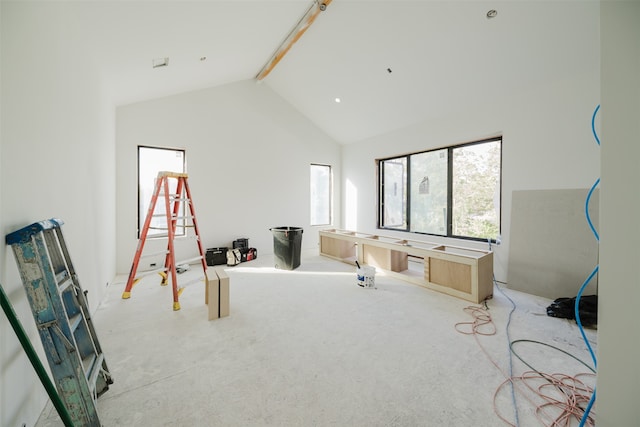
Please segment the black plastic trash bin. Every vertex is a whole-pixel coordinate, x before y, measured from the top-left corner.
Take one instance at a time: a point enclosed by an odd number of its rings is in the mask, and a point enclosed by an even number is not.
[[[301,245],[303,229],[299,227],[276,227],[269,229],[272,231],[274,240],[274,251],[275,269],[292,270],[296,268],[300,265],[300,261]]]

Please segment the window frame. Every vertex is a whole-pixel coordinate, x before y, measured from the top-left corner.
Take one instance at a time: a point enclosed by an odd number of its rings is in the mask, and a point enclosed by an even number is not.
[[[498,198],[499,208],[497,212],[498,218],[497,224],[499,236],[501,234],[502,220],[502,173],[503,169],[502,160],[503,135],[492,137],[449,146],[441,147],[384,158],[376,159],[377,181],[377,218],[376,223],[377,229],[404,232],[421,235],[429,235],[433,236],[485,242],[489,240],[494,244],[497,238],[484,238],[453,234],[453,186],[454,172],[453,167],[455,150],[476,145],[495,142],[499,142],[500,151],[499,155]],[[411,196],[411,156],[447,150],[447,197],[445,233],[440,234],[416,231],[412,231],[411,210],[412,201]],[[406,188],[406,198],[404,202],[404,215],[406,226],[402,228],[383,225],[384,215],[384,163],[388,161],[395,161],[403,159],[406,165],[403,184]]]
[[[141,144],[137,146],[137,222],[136,226],[137,230],[137,238],[139,239],[145,222],[148,209],[148,204],[143,209],[141,206],[142,199],[141,170],[141,149],[162,150],[182,153],[182,171],[173,171],[175,172],[186,173],[187,166],[186,155],[186,149],[180,148],[152,146]],[[147,235],[147,239],[155,239],[166,238],[168,234],[167,232],[161,233],[153,233],[149,232]],[[186,227],[177,226],[175,237],[186,236]],[[184,204],[182,204],[181,209],[185,208]],[[155,181],[152,188],[155,189]],[[159,199],[157,203],[162,202]],[[183,211],[182,217],[185,216]],[[183,219],[183,226],[185,221],[184,219]],[[158,204],[156,204],[157,209]]]
[[[333,224],[333,170],[331,165],[324,164],[318,163],[310,163],[310,182],[311,180],[312,167],[319,167],[328,168],[328,178],[329,176],[328,188],[329,192],[328,197],[328,223],[312,223],[312,211],[313,213],[312,205],[314,201],[311,192],[311,181],[309,186],[310,194],[310,214],[309,218],[310,226],[329,226]]]

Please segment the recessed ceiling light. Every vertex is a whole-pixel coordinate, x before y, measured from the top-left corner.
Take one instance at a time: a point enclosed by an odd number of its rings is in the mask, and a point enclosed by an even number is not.
[[[336,103],[340,103],[341,102],[341,98],[337,97],[336,96],[335,101]]]
[[[497,11],[497,10],[492,9],[487,12],[486,17],[489,19],[496,17],[498,12]]]
[[[152,67],[155,68],[165,67],[168,66],[169,61],[169,57],[164,57],[162,58],[154,58],[152,61]]]

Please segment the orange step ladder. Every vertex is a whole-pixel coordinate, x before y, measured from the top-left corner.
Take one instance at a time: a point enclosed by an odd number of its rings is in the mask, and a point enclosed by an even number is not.
[[[205,284],[208,283],[206,262],[190,190],[187,179],[189,174],[163,171],[158,173],[144,225],[142,229],[125,290],[122,295],[122,299],[129,299],[134,285],[144,276],[157,273],[162,276],[161,286],[167,285],[170,274],[173,290],[173,310],[180,310],[179,297],[185,287],[178,287],[176,266],[193,262],[199,260],[203,268]],[[147,237],[149,229],[166,230],[167,244],[166,252],[162,252],[165,256],[164,267],[144,272],[136,278],[137,271]],[[185,236],[188,228],[193,228],[200,256],[176,263],[174,241],[178,226],[184,228]],[[164,200],[166,214],[154,214],[157,202],[161,196]],[[154,217],[166,217],[166,224],[159,226],[150,226]],[[171,193],[170,179],[176,179],[175,192]],[[188,207],[189,212],[181,210],[181,206]],[[184,216],[179,215],[184,211]]]

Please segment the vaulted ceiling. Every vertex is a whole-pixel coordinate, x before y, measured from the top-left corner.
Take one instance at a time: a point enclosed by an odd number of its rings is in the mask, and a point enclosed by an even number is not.
[[[599,54],[599,7],[597,1],[533,1],[333,0],[267,77],[256,84],[266,84],[339,143],[354,142],[425,120],[444,117],[466,108],[481,108],[484,103],[502,101],[506,94],[553,79],[566,79],[593,65]],[[118,105],[255,78],[314,2],[310,0],[206,1],[123,1],[74,2],[73,10],[111,91]],[[152,60],[169,57],[168,67],[152,68]],[[494,18],[486,16],[489,9],[498,12]]]

